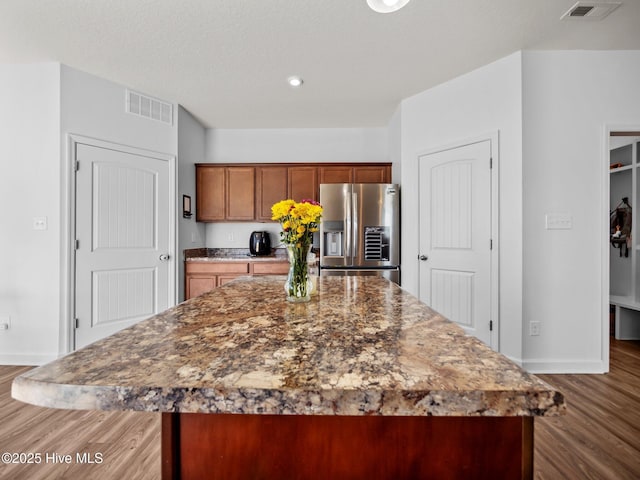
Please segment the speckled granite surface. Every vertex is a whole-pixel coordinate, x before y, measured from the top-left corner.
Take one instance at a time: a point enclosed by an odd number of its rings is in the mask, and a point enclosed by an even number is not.
[[[13,385],[13,398],[38,405],[57,408],[181,412],[344,415],[530,416],[563,414],[565,407],[563,396],[547,384],[525,372],[503,356],[496,353],[392,283],[378,277],[320,277],[319,294],[306,304],[286,303],[283,288],[284,276],[241,278],[67,356],[15,378]]]
[[[287,261],[287,251],[283,248],[275,248],[270,255],[260,256],[251,256],[249,249],[235,248],[199,248],[184,250],[184,260],[188,262],[210,262],[233,261],[251,262],[262,261]]]

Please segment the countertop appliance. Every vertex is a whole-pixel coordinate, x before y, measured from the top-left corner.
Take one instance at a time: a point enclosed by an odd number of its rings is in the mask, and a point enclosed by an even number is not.
[[[321,275],[378,275],[400,284],[400,256],[399,187],[395,184],[320,184],[320,202],[324,208],[320,228],[320,263]]]
[[[253,231],[250,236],[250,240],[249,244],[250,254],[257,256],[262,256],[271,254],[271,244],[269,232],[265,231]]]

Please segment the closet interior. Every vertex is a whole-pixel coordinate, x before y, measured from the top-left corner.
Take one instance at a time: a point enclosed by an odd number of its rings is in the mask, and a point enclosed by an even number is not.
[[[610,139],[610,168],[609,172],[610,194],[609,202],[610,218],[610,256],[610,283],[609,287],[611,308],[615,316],[611,327],[616,339],[629,340],[640,340],[640,242],[638,237],[640,230],[637,225],[634,206],[640,205],[640,193],[638,189],[640,181],[640,132],[612,132]]]

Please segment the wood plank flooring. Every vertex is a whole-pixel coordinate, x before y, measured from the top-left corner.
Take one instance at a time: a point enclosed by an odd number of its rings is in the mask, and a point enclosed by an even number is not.
[[[610,373],[603,375],[538,375],[544,380],[553,385],[564,394],[567,401],[568,411],[566,416],[554,418],[538,418],[535,422],[535,453],[534,462],[536,479],[569,479],[636,480],[640,478],[640,341],[619,341],[612,338],[610,353]]]
[[[160,478],[160,414],[153,413],[84,411],[47,409],[26,404],[13,400],[10,395],[12,378],[32,367],[0,367],[0,453],[42,453],[41,464],[5,464],[0,459],[0,479],[22,480],[77,479],[126,479],[155,480]],[[46,462],[45,453],[72,456],[72,464]],[[81,464],[76,461],[76,453],[88,453],[96,461],[99,452],[103,459],[102,463]]]
[[[611,354],[611,372],[606,375],[539,375],[546,381],[552,384],[565,394],[569,407],[567,416],[553,418],[536,418],[535,423],[535,478],[539,480],[579,479],[623,480],[640,478],[640,342],[612,341]],[[0,367],[0,452],[26,453],[31,452],[70,454],[74,457],[72,465],[45,463],[26,465],[0,464],[0,479],[22,480],[57,479],[158,479],[160,475],[160,415],[152,413],[73,411],[47,409],[24,404],[10,398],[10,387],[12,379],[30,367]],[[75,454],[85,452],[92,454],[102,453],[102,464],[77,464]]]

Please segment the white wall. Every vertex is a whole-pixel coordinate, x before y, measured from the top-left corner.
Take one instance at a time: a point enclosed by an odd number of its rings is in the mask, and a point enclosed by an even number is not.
[[[436,87],[404,100],[401,105],[401,121],[402,139],[401,143],[402,227],[402,287],[417,296],[419,291],[419,269],[418,206],[419,202],[418,157],[421,152],[499,131],[500,205],[500,352],[519,362],[522,357],[522,152],[521,53],[516,53]]]
[[[0,103],[6,115],[0,116],[0,139],[5,157],[2,163],[0,198],[1,225],[0,246],[3,252],[0,269],[5,275],[0,276],[0,318],[11,317],[11,329],[0,332],[0,364],[39,364],[57,357],[69,348],[69,322],[71,307],[67,302],[70,276],[67,268],[70,242],[68,237],[69,201],[67,135],[71,133],[173,155],[177,155],[177,127],[128,115],[124,111],[126,88],[59,64],[52,63],[29,65],[0,65]],[[33,217],[48,217],[48,230],[33,231]]]
[[[174,105],[174,116],[172,125],[126,113],[125,109],[126,87],[66,66],[61,65],[61,115],[60,134],[62,143],[60,165],[65,170],[60,195],[65,197],[61,227],[60,247],[63,251],[62,266],[62,275],[66,279],[68,259],[65,255],[71,242],[65,235],[72,220],[67,214],[70,207],[66,196],[70,188],[67,182],[69,153],[67,140],[69,134],[74,134],[177,157],[178,132],[177,127],[177,106]],[[72,308],[66,296],[62,301],[62,313],[60,317],[60,334],[61,340],[60,350],[63,354],[71,348],[67,341],[70,337],[69,324]],[[183,268],[177,251],[172,254],[177,269]],[[73,285],[67,285],[67,290],[71,289]]]
[[[178,261],[182,261],[182,253],[185,249],[205,247],[205,225],[195,221],[195,208],[196,204],[195,187],[195,169],[194,164],[204,162],[205,156],[205,128],[187,111],[183,107],[178,107],[178,186],[177,193],[178,209],[177,213],[178,225]],[[179,262],[178,267],[178,298],[180,302],[184,299],[184,267]],[[193,216],[188,219],[183,217],[182,202],[183,194],[191,197]]]
[[[524,336],[524,366],[533,371],[556,372],[596,372],[605,370],[608,357],[607,300],[602,296],[608,286],[603,281],[608,253],[606,218],[608,210],[607,147],[606,126],[640,128],[640,51],[568,51],[564,52],[543,51],[523,53],[523,75],[524,135],[523,139],[524,215],[524,326],[527,334],[529,321],[541,321],[541,335],[536,337]],[[567,212],[573,216],[573,229],[550,231],[544,229],[544,215],[551,212]]]
[[[209,129],[206,133],[206,163],[245,163],[356,162],[390,162],[387,128],[325,128],[285,129]],[[279,242],[279,226],[274,223],[260,223],[209,223],[206,227],[206,245],[211,248],[248,248],[249,234],[254,230],[265,230],[270,232],[273,246]]]
[[[54,62],[32,65],[0,65],[0,144],[3,148],[0,163],[0,267],[0,324],[10,317],[11,329],[0,332],[0,364],[37,364],[53,359],[58,355],[58,325],[60,309],[60,253],[59,248],[60,226],[60,66]],[[48,230],[33,231],[33,217],[48,217]]]
[[[402,151],[402,121],[401,108],[399,105],[390,120],[387,127],[388,131],[388,143],[389,159],[392,163],[392,183],[401,184],[401,171],[402,159],[401,155]]]

